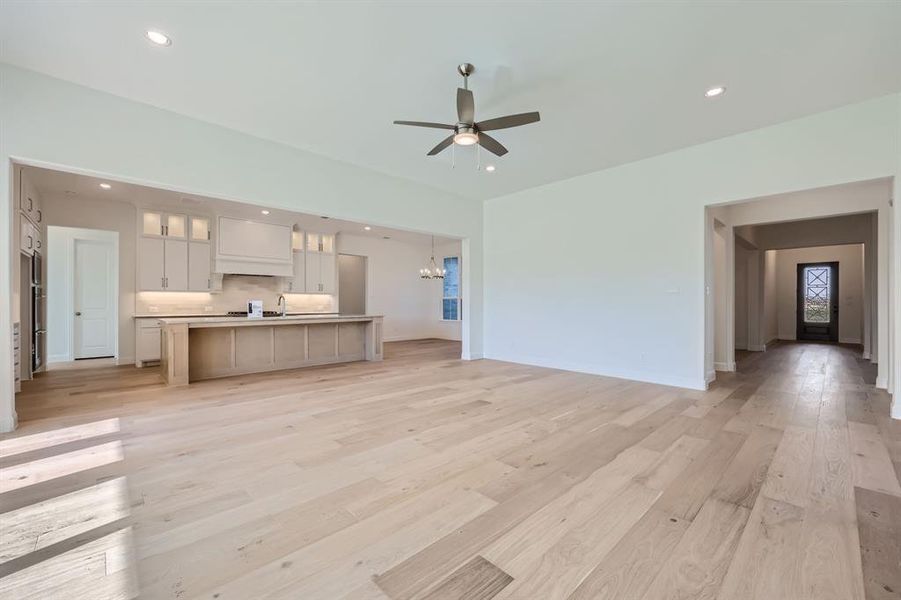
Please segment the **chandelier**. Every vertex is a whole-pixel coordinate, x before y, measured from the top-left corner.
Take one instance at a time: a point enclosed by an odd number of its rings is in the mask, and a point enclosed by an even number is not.
[[[431,237],[431,253],[428,267],[420,269],[420,277],[423,279],[444,279],[446,273],[446,269],[440,268],[436,264],[434,256],[434,236]]]

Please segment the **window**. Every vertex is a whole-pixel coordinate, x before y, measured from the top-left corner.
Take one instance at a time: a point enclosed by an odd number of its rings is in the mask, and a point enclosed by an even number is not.
[[[443,267],[446,271],[445,277],[443,281],[442,316],[442,320],[456,321],[461,319],[460,277],[459,262],[459,257],[445,257],[443,260]]]
[[[830,270],[828,266],[804,267],[804,293],[803,298],[804,304],[803,308],[804,322],[809,323],[821,323],[828,324],[830,320]]]

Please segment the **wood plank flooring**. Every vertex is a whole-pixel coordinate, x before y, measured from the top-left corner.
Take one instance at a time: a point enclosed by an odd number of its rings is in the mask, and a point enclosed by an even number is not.
[[[578,599],[865,600],[901,598],[901,422],[889,419],[889,396],[873,388],[874,369],[849,346],[784,343],[764,353],[740,353],[738,374],[722,374],[709,391],[703,392],[492,361],[460,362],[458,343],[428,340],[387,344],[384,363],[357,363],[200,382],[184,388],[166,388],[155,370],[109,366],[51,371],[26,385],[18,400],[21,430],[0,440],[0,598],[153,599],[574,600]]]

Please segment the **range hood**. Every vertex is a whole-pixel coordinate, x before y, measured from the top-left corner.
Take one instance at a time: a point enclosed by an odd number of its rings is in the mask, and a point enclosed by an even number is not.
[[[218,221],[218,233],[213,271],[222,274],[291,277],[293,273],[292,226],[254,221],[224,216],[219,216]]]

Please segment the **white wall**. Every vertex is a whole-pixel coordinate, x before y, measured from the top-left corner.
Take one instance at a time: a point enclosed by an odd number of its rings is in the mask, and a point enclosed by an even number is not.
[[[118,359],[121,364],[133,362],[135,345],[133,320],[135,303],[136,241],[136,212],[134,207],[124,203],[95,198],[59,196],[45,194],[42,198],[45,223],[49,227],[73,228],[77,230],[103,230],[116,233],[118,237]],[[71,284],[70,273],[66,273],[67,280],[61,281],[58,273],[48,273],[48,303],[53,302],[58,309],[59,295],[68,292],[65,288]],[[48,250],[48,267],[62,263],[55,254],[60,251],[71,252],[71,239],[91,234],[84,231],[71,231],[67,233],[60,232],[62,243],[66,244],[65,249],[51,246]],[[62,325],[49,321],[48,326],[48,342],[60,337],[49,329]],[[61,357],[58,346],[55,350],[48,349],[48,357],[55,356],[57,360],[69,360]]]
[[[713,287],[712,277],[705,282],[705,206],[778,193],[892,176],[898,173],[899,105],[897,96],[889,96],[490,200],[485,205],[485,348],[489,357],[699,388],[705,387],[705,286]]]
[[[734,311],[735,334],[734,339],[734,347],[738,349],[747,350],[749,343],[749,307],[750,293],[748,264],[751,252],[736,244],[734,260],[734,280],[735,284],[734,291],[735,306]]]
[[[342,233],[337,237],[338,253],[367,256],[367,313],[384,315],[384,340],[389,341],[431,338],[460,340],[461,322],[443,323],[440,318],[442,288],[440,280],[421,280],[418,271],[428,263],[431,249],[429,244],[412,244],[392,239],[388,240]],[[459,255],[461,245],[457,243],[436,246],[435,257],[440,266],[444,252],[456,251],[452,255]]]
[[[838,289],[839,311],[839,342],[861,344],[863,337],[863,247],[860,243],[847,245],[817,247],[776,251],[776,287],[779,339],[796,340],[797,280],[797,264],[802,263],[827,262],[839,262],[839,285]]]
[[[779,334],[778,327],[777,290],[776,282],[777,258],[775,250],[765,250],[764,301],[764,344],[767,344],[777,339]]]
[[[122,273],[119,257],[119,232],[114,230],[84,229],[52,226],[47,226],[47,250],[45,256],[47,276],[45,284],[47,318],[47,363],[74,360],[74,334],[75,244],[76,240],[91,240],[109,243],[117,256],[113,267],[117,271],[111,274],[111,281],[121,281]],[[118,332],[115,355],[122,362],[134,362],[133,328],[130,318],[123,318],[120,313],[129,307],[123,305],[123,296],[120,284],[116,287],[119,306],[117,311],[118,319],[116,325]],[[131,339],[131,345],[122,346],[123,328],[131,331],[124,339]],[[133,289],[124,297],[133,298]]]
[[[15,422],[11,343],[11,309],[13,253],[11,249],[13,215],[10,161],[17,159],[28,164],[57,168],[188,193],[334,217],[401,229],[433,233],[463,239],[466,285],[472,292],[466,298],[467,329],[463,332],[463,357],[479,357],[482,353],[482,203],[402,179],[389,176],[76,85],[0,63],[3,92],[0,96],[0,243],[0,290],[0,341],[0,414],[0,432],[13,429]]]

